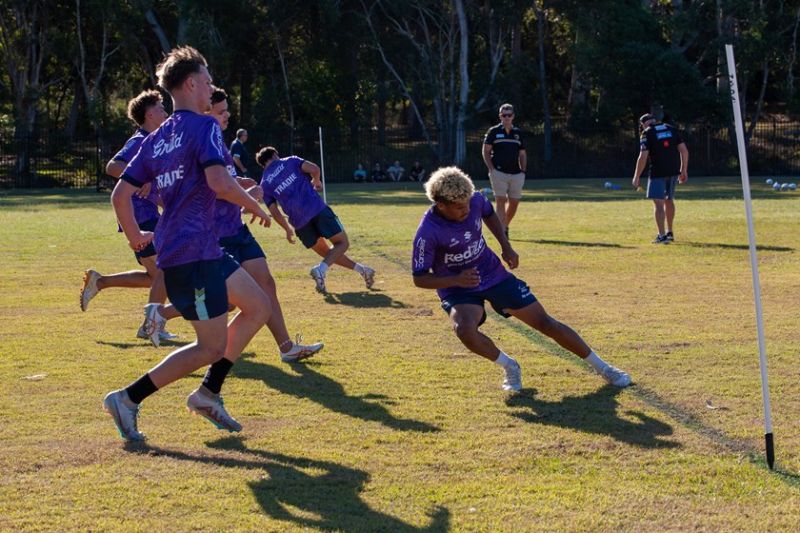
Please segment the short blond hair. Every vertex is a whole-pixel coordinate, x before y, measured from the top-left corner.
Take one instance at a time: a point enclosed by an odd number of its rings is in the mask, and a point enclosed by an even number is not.
[[[440,168],[433,172],[428,180],[425,184],[425,189],[428,199],[434,202],[438,202],[449,203],[461,201],[471,198],[474,193],[475,189],[473,182],[460,168],[453,166]]]
[[[514,109],[512,104],[508,103],[504,103],[504,104],[500,106],[499,111],[501,114],[505,111],[509,111],[513,114],[514,113]]]

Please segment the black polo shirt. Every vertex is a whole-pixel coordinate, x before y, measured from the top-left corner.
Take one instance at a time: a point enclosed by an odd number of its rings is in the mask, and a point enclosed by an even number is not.
[[[245,168],[249,170],[250,166],[250,157],[249,153],[243,143],[237,138],[233,142],[230,147],[230,152],[233,157],[238,157],[240,161]],[[240,178],[244,176],[242,172],[235,164],[237,174]]]
[[[661,123],[656,123],[645,129],[640,138],[640,151],[648,151],[649,161],[649,176],[655,178],[679,176],[681,163],[678,146],[684,142],[679,133],[672,125]]]
[[[491,157],[492,163],[495,168],[500,171],[509,174],[518,174],[522,171],[519,165],[519,154],[520,150],[525,150],[523,130],[513,125],[510,134],[506,132],[501,122],[487,131],[484,141],[484,144],[492,146]]]

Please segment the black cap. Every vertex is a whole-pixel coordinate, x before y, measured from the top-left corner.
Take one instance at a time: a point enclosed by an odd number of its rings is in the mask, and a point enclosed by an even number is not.
[[[646,123],[648,121],[653,120],[656,118],[654,116],[648,113],[646,113],[639,118],[639,123],[642,124]]]

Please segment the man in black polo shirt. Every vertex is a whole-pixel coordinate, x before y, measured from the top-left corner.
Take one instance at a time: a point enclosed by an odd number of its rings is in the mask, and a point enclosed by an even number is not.
[[[249,153],[244,145],[248,139],[248,132],[244,129],[239,129],[236,133],[236,138],[232,143],[230,147],[230,151],[235,163],[237,177],[249,177],[249,170],[250,158]]]
[[[687,182],[688,161],[689,157],[688,150],[678,131],[671,125],[659,122],[651,114],[645,114],[640,119],[640,127],[642,131],[640,139],[640,153],[637,161],[632,183],[635,188],[639,188],[640,178],[650,159],[650,169],[646,197],[654,201],[654,215],[658,230],[658,235],[652,242],[656,244],[667,244],[673,241],[673,222],[675,214],[674,196],[676,184]]]
[[[499,111],[501,123],[488,130],[484,140],[482,155],[489,172],[489,176],[496,202],[496,212],[508,236],[508,228],[517,210],[522,194],[527,163],[523,132],[517,127],[513,126],[514,110],[511,104],[506,103],[501,106]]]

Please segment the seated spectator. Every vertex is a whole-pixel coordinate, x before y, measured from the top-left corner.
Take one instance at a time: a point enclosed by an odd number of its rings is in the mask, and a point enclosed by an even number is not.
[[[353,178],[355,182],[366,181],[367,177],[367,172],[363,167],[362,163],[358,163],[357,167],[353,174]]]
[[[398,182],[402,180],[405,170],[400,164],[400,163],[397,159],[393,165],[389,166],[387,170],[389,176],[394,182]]]
[[[380,163],[376,162],[370,176],[370,181],[374,182],[385,181],[386,175],[382,168]]]
[[[425,170],[417,159],[412,167],[409,174],[409,179],[413,181],[423,182],[425,178]]]

